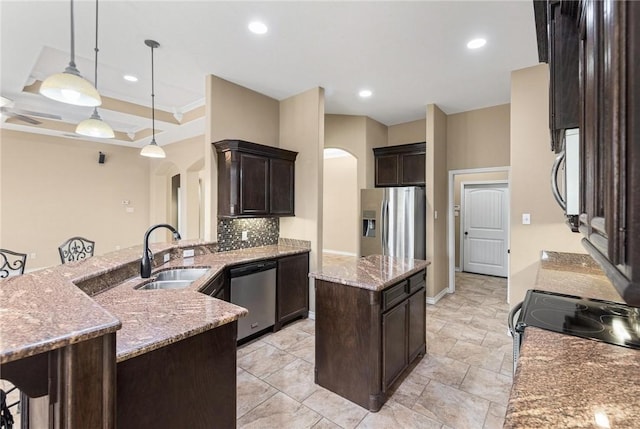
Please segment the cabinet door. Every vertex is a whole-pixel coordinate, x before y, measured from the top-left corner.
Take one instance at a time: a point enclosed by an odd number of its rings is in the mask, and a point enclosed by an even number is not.
[[[242,153],[240,155],[240,215],[264,215],[268,214],[269,208],[269,158]]]
[[[277,309],[276,316],[279,324],[299,316],[306,317],[308,313],[309,291],[309,283],[308,279],[309,267],[309,258],[308,253],[281,258],[278,260],[276,305]]]
[[[270,159],[270,176],[269,180],[270,202],[270,214],[281,216],[294,215],[295,208],[294,199],[295,194],[294,183],[294,161],[279,159]]]
[[[409,298],[409,327],[408,338],[409,356],[408,361],[412,362],[417,356],[426,352],[426,293],[424,288]]]
[[[420,185],[425,185],[425,153],[419,153],[417,154],[411,154],[401,155],[401,185],[405,186]]]
[[[398,155],[383,155],[375,157],[375,187],[394,186],[398,186],[400,181],[399,178],[399,162]]]
[[[390,386],[406,367],[408,363],[407,357],[407,330],[408,300],[405,301],[382,315],[382,338],[383,390]]]

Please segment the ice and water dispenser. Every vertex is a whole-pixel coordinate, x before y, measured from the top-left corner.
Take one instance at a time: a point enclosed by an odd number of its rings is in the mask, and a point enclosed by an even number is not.
[[[364,210],[362,218],[362,237],[376,237],[376,215],[375,211],[371,210]]]

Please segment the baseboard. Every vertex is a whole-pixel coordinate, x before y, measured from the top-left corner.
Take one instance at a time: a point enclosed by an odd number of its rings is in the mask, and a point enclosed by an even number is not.
[[[309,311],[308,314],[308,318],[312,320],[315,320],[315,312],[311,311]]]
[[[427,297],[426,299],[426,303],[429,304],[435,304],[441,299],[448,293],[448,288],[445,288],[439,292],[436,296],[432,297]]]
[[[356,257],[357,255],[356,253],[340,251],[327,249],[323,249],[322,252],[324,253],[337,255],[346,256],[351,256]]]

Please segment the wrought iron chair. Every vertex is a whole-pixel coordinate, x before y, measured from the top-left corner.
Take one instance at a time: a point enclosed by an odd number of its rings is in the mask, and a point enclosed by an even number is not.
[[[27,255],[25,254],[15,252],[5,249],[0,249],[0,279],[23,274],[26,262]]]
[[[58,247],[62,264],[69,262],[78,261],[93,256],[95,242],[82,237],[72,237]]]

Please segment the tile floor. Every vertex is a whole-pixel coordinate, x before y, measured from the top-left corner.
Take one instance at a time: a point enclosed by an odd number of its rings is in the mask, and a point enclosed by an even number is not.
[[[483,429],[502,428],[512,381],[512,339],[507,335],[506,321],[509,307],[506,301],[506,279],[459,273],[456,277],[456,293],[446,296],[435,305],[427,305],[427,353],[398,385],[388,401],[378,413],[372,413],[329,391],[314,384],[314,321],[309,319],[294,322],[277,333],[267,335],[239,348],[237,371],[237,428],[277,429],[328,428],[391,429]],[[19,416],[14,413],[16,429],[20,427]]]
[[[507,333],[506,279],[467,274],[456,274],[456,293],[446,296],[435,305],[427,305],[427,353],[397,387],[381,410],[374,414],[329,391],[314,384],[314,321],[309,319],[292,323],[279,332],[267,335],[238,349],[237,428],[312,428],[316,429],[335,428],[409,429],[413,428],[472,429],[502,428],[512,381],[512,342]]]

